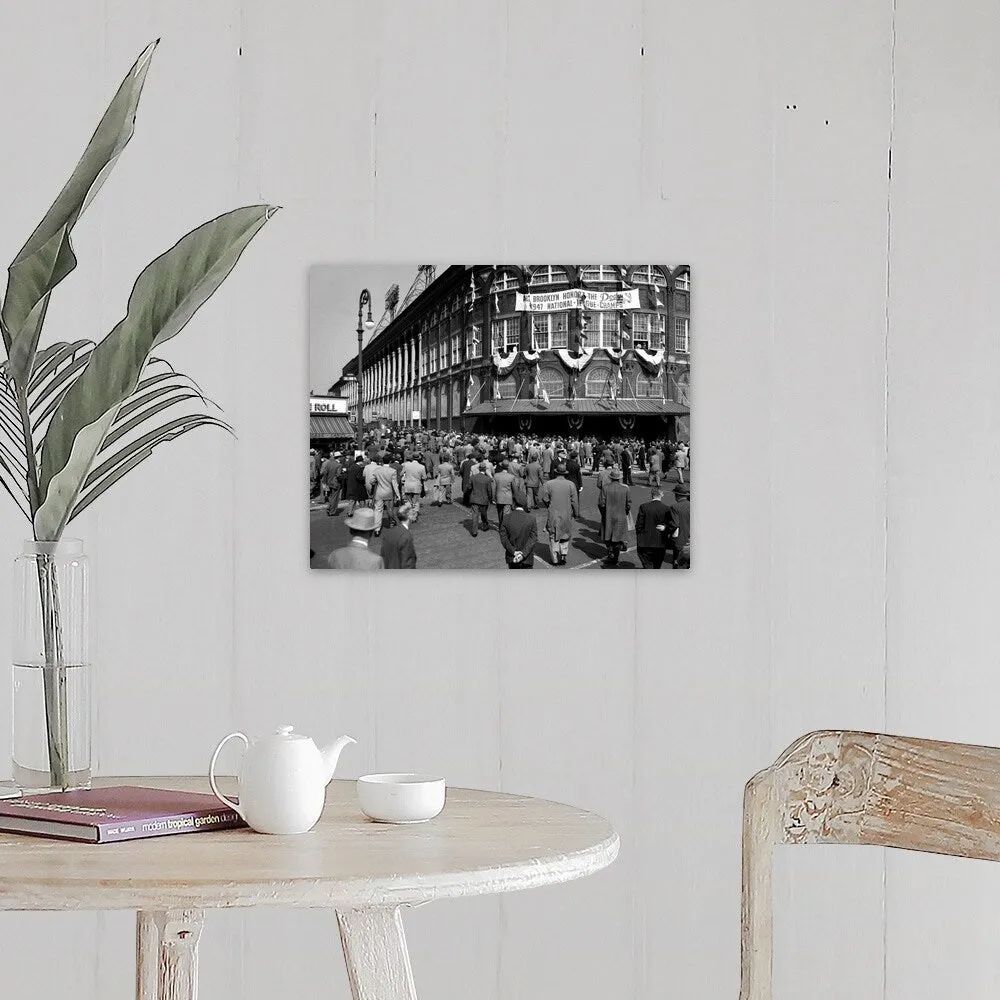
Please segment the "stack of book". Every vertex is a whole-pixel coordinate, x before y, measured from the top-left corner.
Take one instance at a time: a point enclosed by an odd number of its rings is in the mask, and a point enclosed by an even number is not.
[[[122,785],[58,792],[53,792],[0,799],[0,831],[94,843],[104,843],[184,833],[198,833],[247,826],[236,811],[225,807],[212,794],[137,786]]]

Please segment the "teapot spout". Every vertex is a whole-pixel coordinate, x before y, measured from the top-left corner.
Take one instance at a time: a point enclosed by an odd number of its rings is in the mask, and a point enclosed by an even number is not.
[[[351,737],[346,735],[341,737],[333,743],[321,749],[321,754],[325,771],[326,782],[329,782],[333,777],[341,752],[346,745],[358,742]]]

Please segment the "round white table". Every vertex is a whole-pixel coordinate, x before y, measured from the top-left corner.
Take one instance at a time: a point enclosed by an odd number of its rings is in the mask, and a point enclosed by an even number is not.
[[[270,837],[245,829],[174,835],[97,846],[0,832],[0,910],[137,909],[137,1000],[195,1000],[197,993],[197,950],[205,907],[326,907],[335,909],[354,1000],[412,1000],[416,997],[399,907],[453,897],[512,891],[584,877],[610,864],[618,854],[619,838],[605,818],[570,806],[524,796],[449,787],[445,808],[437,818],[423,824],[393,825],[371,822],[360,812],[353,781],[335,780],[328,786],[325,810],[318,824],[307,835]],[[94,785],[127,784],[209,791],[207,777],[96,778]],[[224,791],[235,791],[234,779],[219,779]]]

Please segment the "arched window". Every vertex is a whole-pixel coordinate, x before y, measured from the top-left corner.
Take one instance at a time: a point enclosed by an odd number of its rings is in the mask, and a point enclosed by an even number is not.
[[[659,377],[641,372],[635,377],[635,396],[640,399],[645,398],[651,398],[658,399],[663,398],[664,393],[662,377]]]
[[[588,282],[605,282],[618,281],[621,275],[615,265],[605,265],[586,265],[581,268],[581,280]]]
[[[657,265],[642,265],[633,269],[630,280],[633,284],[652,285],[665,287],[667,284],[667,280],[662,270]]]
[[[505,399],[515,399],[517,394],[515,379],[513,375],[509,375],[499,379],[500,398]]]
[[[530,280],[530,285],[569,285],[569,279],[565,269],[560,266],[545,265],[534,268]]]
[[[608,364],[601,364],[593,363],[585,369],[585,393],[587,397],[596,398],[608,395],[608,378],[614,378],[613,367]]]
[[[494,277],[491,290],[494,291],[500,291],[508,289],[515,289],[519,287],[520,279],[516,272],[511,269],[500,269]]]
[[[544,389],[548,394],[550,398],[564,398],[566,391],[566,381],[564,375],[559,369],[549,366],[542,366],[539,377],[540,389]]]

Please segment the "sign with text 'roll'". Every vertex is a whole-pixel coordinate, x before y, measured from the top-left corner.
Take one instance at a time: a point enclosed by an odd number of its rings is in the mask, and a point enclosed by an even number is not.
[[[638,289],[630,289],[619,291],[599,291],[577,288],[551,292],[535,293],[515,293],[515,310],[537,312],[556,311],[579,308],[595,311],[636,309],[640,307]]]
[[[310,397],[310,414],[339,414],[346,415],[348,411],[348,402],[346,398],[340,397]]]

